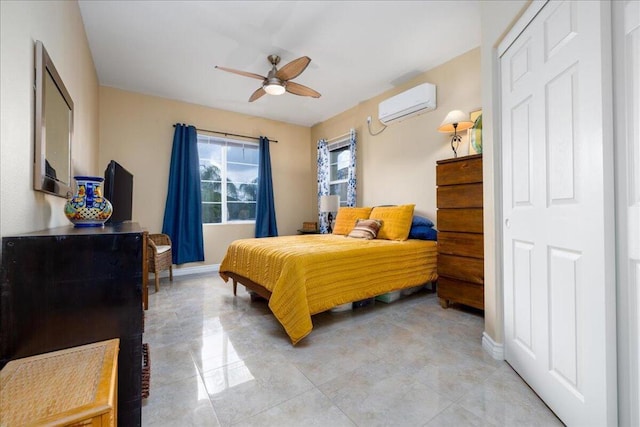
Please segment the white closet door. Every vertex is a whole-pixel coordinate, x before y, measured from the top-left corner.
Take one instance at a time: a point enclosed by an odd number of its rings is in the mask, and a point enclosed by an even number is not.
[[[619,421],[621,426],[640,426],[640,3],[636,0],[613,1],[614,74],[615,90],[614,116],[616,124],[616,184],[617,230],[618,334]]]
[[[615,425],[617,418],[616,391],[616,356],[613,194],[613,152],[610,110],[611,104],[609,45],[603,29],[610,32],[609,4],[592,1],[554,1],[546,4],[501,57],[504,287],[505,303],[505,355],[507,360],[562,420],[569,426]]]

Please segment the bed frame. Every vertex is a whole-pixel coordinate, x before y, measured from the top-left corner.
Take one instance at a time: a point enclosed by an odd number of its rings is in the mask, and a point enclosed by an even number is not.
[[[225,272],[225,274],[233,280],[233,292],[234,296],[237,296],[237,287],[238,283],[246,287],[251,293],[251,297],[252,301],[259,297],[263,298],[268,301],[273,293],[261,285],[241,275],[231,272]],[[425,286],[428,286],[431,291],[435,291],[437,283],[437,280],[426,283]]]
[[[264,299],[269,300],[271,296],[271,291],[270,291],[261,285],[245,277],[235,273],[231,272],[225,272],[225,274],[233,280],[233,293],[235,297],[237,294],[237,284],[239,283],[246,287],[250,291],[254,292]]]

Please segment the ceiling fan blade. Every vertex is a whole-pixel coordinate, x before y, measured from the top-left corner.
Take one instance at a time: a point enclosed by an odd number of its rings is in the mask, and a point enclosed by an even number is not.
[[[218,69],[229,72],[237,74],[244,76],[261,80],[267,79],[263,76],[253,73],[242,71],[224,67],[219,66],[215,66],[216,69]]]
[[[315,98],[320,98],[321,94],[314,90],[306,86],[296,83],[288,81],[285,86],[287,92],[297,95],[302,96],[307,96]]]
[[[310,57],[304,56],[290,62],[277,71],[276,76],[279,79],[285,81],[293,79],[300,75],[304,71],[311,61]]]
[[[258,99],[267,93],[266,92],[261,86],[259,89],[258,89],[253,93],[249,99],[249,102],[252,102]]]

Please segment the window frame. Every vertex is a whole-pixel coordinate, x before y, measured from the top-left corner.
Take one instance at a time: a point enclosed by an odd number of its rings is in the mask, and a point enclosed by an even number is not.
[[[350,152],[350,137],[346,135],[346,137],[337,141],[331,143],[327,145],[327,149],[329,153],[329,183],[328,181],[329,189],[329,195],[336,195],[340,196],[340,194],[336,194],[331,192],[332,186],[343,184],[348,184],[349,178],[340,179],[332,180],[331,178],[332,165],[337,164],[332,162],[331,159],[332,152]],[[340,198],[339,206],[343,207],[348,205],[348,200]]]
[[[259,170],[259,143],[211,135],[205,132],[197,131],[197,143],[200,144],[200,137],[209,139],[206,143],[222,146],[221,154],[220,181],[220,190],[221,202],[212,202],[201,200],[201,210],[204,205],[220,205],[221,221],[217,222],[202,222],[202,225],[209,225],[216,226],[230,224],[255,224],[256,219],[238,220],[229,220],[228,215],[228,185],[231,181],[228,181],[228,169],[229,161],[227,148],[230,146],[242,147],[247,146],[254,147],[258,152],[258,162],[256,165],[256,181],[257,181]],[[231,161],[232,164],[242,164],[254,166],[252,163],[243,163],[235,161]],[[219,181],[205,180],[200,179],[201,186],[203,182],[217,183]],[[253,204],[257,207],[257,200],[253,202],[243,202]],[[199,167],[201,166],[200,159],[200,153],[198,150],[199,162]]]

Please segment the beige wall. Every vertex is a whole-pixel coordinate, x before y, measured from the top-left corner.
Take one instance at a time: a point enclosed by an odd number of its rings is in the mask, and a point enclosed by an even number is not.
[[[74,138],[72,150],[73,174],[97,174],[98,120],[98,87],[97,78],[78,6],[75,1],[4,1],[0,3],[0,235],[4,236],[69,224],[63,213],[65,199],[33,191],[34,121],[34,40],[42,41],[64,82],[74,102]]]
[[[107,87],[100,87],[100,139],[99,164],[103,171],[110,160],[116,160],[134,175],[134,194],[133,219],[151,232],[161,232],[166,198],[172,142],[175,123],[191,124],[199,128],[255,136],[263,135],[279,141],[270,145],[277,224],[280,235],[294,234],[304,221],[313,220],[312,202],[315,198],[315,191],[308,186],[315,174],[315,163],[312,170],[310,162],[311,152],[309,128],[162,98],[133,93]],[[241,238],[254,237],[254,228],[252,224],[204,224],[205,262],[184,265],[189,266],[220,264],[229,242]]]
[[[352,108],[326,121],[312,127],[311,134],[313,151],[318,138],[330,138],[343,134],[351,128],[356,128],[358,144],[357,184],[358,188],[358,205],[373,205],[415,203],[417,213],[436,220],[435,166],[437,160],[454,157],[449,144],[450,136],[436,131],[448,112],[456,108],[468,112],[481,108],[480,80],[480,50],[476,48],[446,63],[426,72],[395,88],[363,102]],[[376,133],[382,126],[377,119],[379,101],[383,100],[424,82],[435,83],[437,94],[437,109],[391,125],[382,134],[371,136],[367,128],[366,118],[372,116],[372,130]],[[459,149],[460,156],[468,154],[468,143],[466,139]],[[316,189],[315,178],[311,187]],[[315,164],[315,157],[311,160]]]
[[[499,66],[496,49],[504,35],[530,3],[526,0],[515,0],[510,2],[500,1],[481,1],[481,26],[482,30],[481,51],[483,125],[484,210],[485,260],[485,333],[497,343],[503,343],[503,298],[501,272],[502,267],[500,233],[501,225],[495,222],[502,220],[498,210],[501,209],[499,179],[500,168],[499,133]]]
[[[279,233],[283,235],[294,234],[303,221],[313,221],[317,219],[316,180],[316,141],[321,137],[329,138],[343,134],[353,127],[358,131],[358,202],[362,205],[416,203],[416,211],[435,220],[435,160],[452,157],[448,135],[439,133],[436,129],[448,111],[453,109],[474,110],[480,107],[480,50],[475,49],[390,91],[386,92],[311,128],[304,127],[106,87],[100,87],[100,138],[99,164],[102,169],[113,158],[134,174],[134,198],[133,219],[153,233],[161,230],[165,203],[174,123],[188,123],[202,129],[210,129],[249,135],[266,135],[280,142],[270,145]],[[375,130],[380,127],[377,117],[377,105],[381,100],[423,82],[431,82],[437,85],[438,109],[393,125],[374,138],[366,130],[366,116],[372,116]],[[205,265],[219,264],[232,240],[253,236],[254,224],[204,225],[205,249]],[[461,153],[468,153],[466,139],[460,149]],[[188,264],[187,268],[202,264]]]

